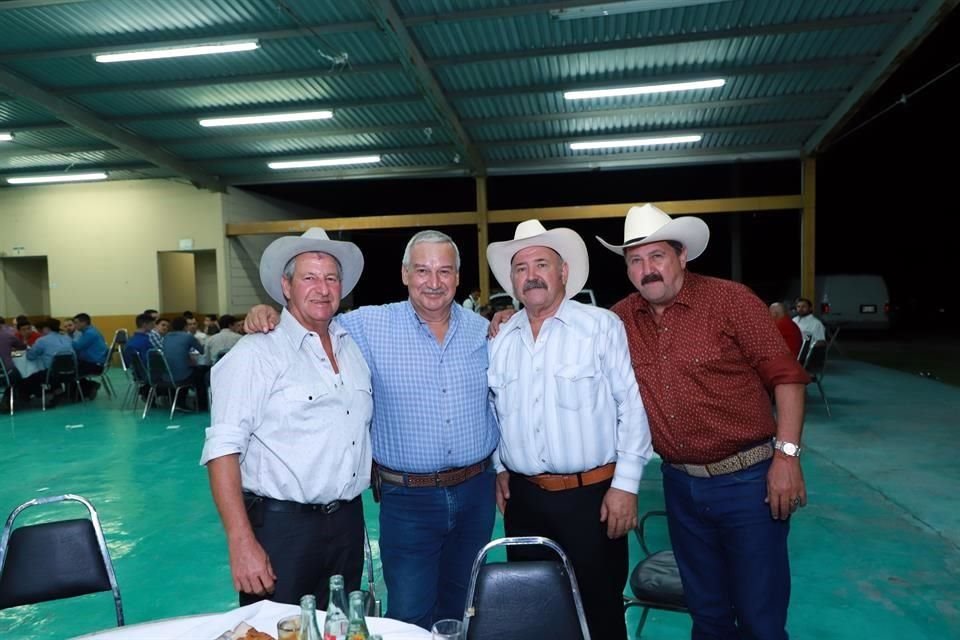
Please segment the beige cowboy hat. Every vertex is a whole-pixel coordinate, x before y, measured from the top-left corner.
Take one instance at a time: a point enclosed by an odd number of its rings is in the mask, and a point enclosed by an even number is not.
[[[615,253],[623,255],[625,248],[670,240],[679,242],[687,249],[687,260],[693,260],[701,255],[707,246],[709,238],[709,227],[699,218],[690,216],[674,219],[653,204],[631,207],[627,214],[624,224],[624,238],[622,246],[609,243],[598,236],[595,237],[603,246]]]
[[[358,246],[350,242],[331,240],[325,230],[319,227],[312,227],[300,236],[288,236],[279,238],[271,243],[265,250],[260,261],[260,276],[261,282],[270,297],[282,305],[286,304],[281,284],[283,269],[291,258],[306,252],[323,252],[331,255],[339,262],[342,272],[341,296],[346,297],[356,285],[363,270],[364,262],[363,256]]]
[[[566,284],[565,299],[571,298],[584,288],[589,274],[589,265],[587,249],[583,239],[573,230],[566,228],[556,228],[548,231],[539,220],[531,219],[520,223],[516,228],[513,240],[491,243],[487,246],[487,261],[496,279],[505,292],[516,298],[511,279],[511,262],[514,255],[523,249],[534,246],[546,246],[557,252],[568,266],[568,279]]]

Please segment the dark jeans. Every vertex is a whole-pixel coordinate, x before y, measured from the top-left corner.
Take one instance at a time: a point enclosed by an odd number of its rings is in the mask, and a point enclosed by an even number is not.
[[[606,524],[600,522],[600,510],[604,496],[610,487],[612,480],[580,488],[554,492],[545,491],[517,474],[510,474],[510,496],[504,516],[506,536],[545,536],[558,543],[570,559],[579,586],[591,637],[597,639],[626,639],[626,630],[622,596],[628,574],[628,545],[626,536],[615,540],[608,538]],[[507,547],[508,560],[556,560],[557,556],[552,550],[533,547]]]
[[[80,376],[89,375],[97,375],[103,372],[102,364],[82,360],[78,360],[78,372]],[[89,398],[90,393],[100,385],[94,381],[87,379],[80,379],[80,386],[85,396]]]
[[[360,588],[364,559],[364,521],[362,500],[358,498],[330,515],[321,512],[291,513],[270,511],[256,505],[247,508],[255,536],[267,554],[277,578],[273,595],[261,596],[240,592],[239,599],[241,607],[266,598],[277,602],[298,604],[304,594],[315,594],[319,609],[325,609],[328,601],[330,575],[343,574],[347,593]]]
[[[710,478],[694,478],[666,464],[662,465],[664,493],[671,540],[693,621],[693,640],[784,640],[788,637],[785,629],[790,592],[790,573],[787,546],[789,521],[774,520],[765,501],[768,460],[742,471]]]
[[[407,488],[383,483],[381,491],[380,528],[380,550],[388,596],[387,616],[429,629],[436,620],[448,618],[461,619],[464,613],[467,585],[474,560],[482,547],[490,541],[495,515],[494,473],[490,469],[458,485],[444,488]]]

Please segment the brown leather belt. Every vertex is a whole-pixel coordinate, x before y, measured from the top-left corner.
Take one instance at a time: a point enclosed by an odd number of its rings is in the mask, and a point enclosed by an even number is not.
[[[458,485],[484,472],[489,466],[489,458],[475,464],[465,467],[450,469],[427,474],[418,474],[393,471],[376,464],[375,468],[381,481],[393,485],[414,488],[438,488]]]
[[[607,464],[581,473],[569,474],[542,474],[534,476],[521,476],[544,490],[552,492],[578,488],[599,483],[612,478],[615,472],[616,462]]]
[[[703,465],[670,463],[672,467],[694,477],[706,478],[715,476],[728,474],[748,468],[773,457],[773,446],[771,442],[766,442],[714,463]]]

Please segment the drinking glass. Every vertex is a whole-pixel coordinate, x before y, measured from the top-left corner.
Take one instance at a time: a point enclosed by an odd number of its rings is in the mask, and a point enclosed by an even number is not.
[[[432,640],[462,640],[462,624],[461,620],[451,619],[444,619],[436,622],[432,628]]]
[[[297,640],[299,635],[300,627],[300,614],[286,617],[279,620],[277,626],[278,636],[278,640]]]

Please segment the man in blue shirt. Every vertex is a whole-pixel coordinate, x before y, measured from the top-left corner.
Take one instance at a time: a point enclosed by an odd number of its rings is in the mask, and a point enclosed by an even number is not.
[[[199,370],[195,368],[194,358],[200,355],[202,347],[194,336],[186,331],[187,320],[183,316],[172,319],[171,330],[163,338],[163,351],[175,384],[191,384],[197,395],[197,410],[204,411],[208,410],[207,387],[203,373],[204,369]]]
[[[27,398],[41,395],[41,385],[46,381],[47,371],[51,366],[55,355],[61,353],[70,353],[73,349],[73,343],[67,336],[60,334],[60,320],[52,318],[38,326],[43,334],[26,353],[25,357],[32,361],[39,360],[43,369],[25,378],[21,386],[23,395]],[[48,407],[55,406],[57,401],[54,395],[46,403]]]
[[[387,616],[429,628],[436,619],[462,618],[470,570],[477,553],[490,539],[495,515],[494,477],[489,459],[499,440],[498,430],[488,402],[486,319],[454,303],[460,264],[459,250],[448,235],[433,230],[416,233],[407,245],[402,264],[402,280],[408,288],[408,301],[360,308],[337,318],[360,348],[372,372],[374,411],[371,433],[376,470],[372,481],[381,488],[380,549],[389,599]],[[276,327],[278,316],[270,307],[258,306],[248,314],[247,332]]]
[[[154,317],[145,312],[138,315],[135,320],[136,330],[129,338],[123,354],[128,363],[134,357],[138,357],[145,368],[147,360],[147,351],[153,347],[149,334],[153,329],[155,322]]]
[[[90,316],[84,312],[74,316],[73,320],[76,328],[77,336],[73,341],[73,347],[76,352],[78,361],[78,372],[81,376],[90,375],[96,375],[102,373],[108,350],[106,343],[101,333],[92,325]],[[82,391],[85,397],[92,400],[101,384],[83,377],[80,382]]]

